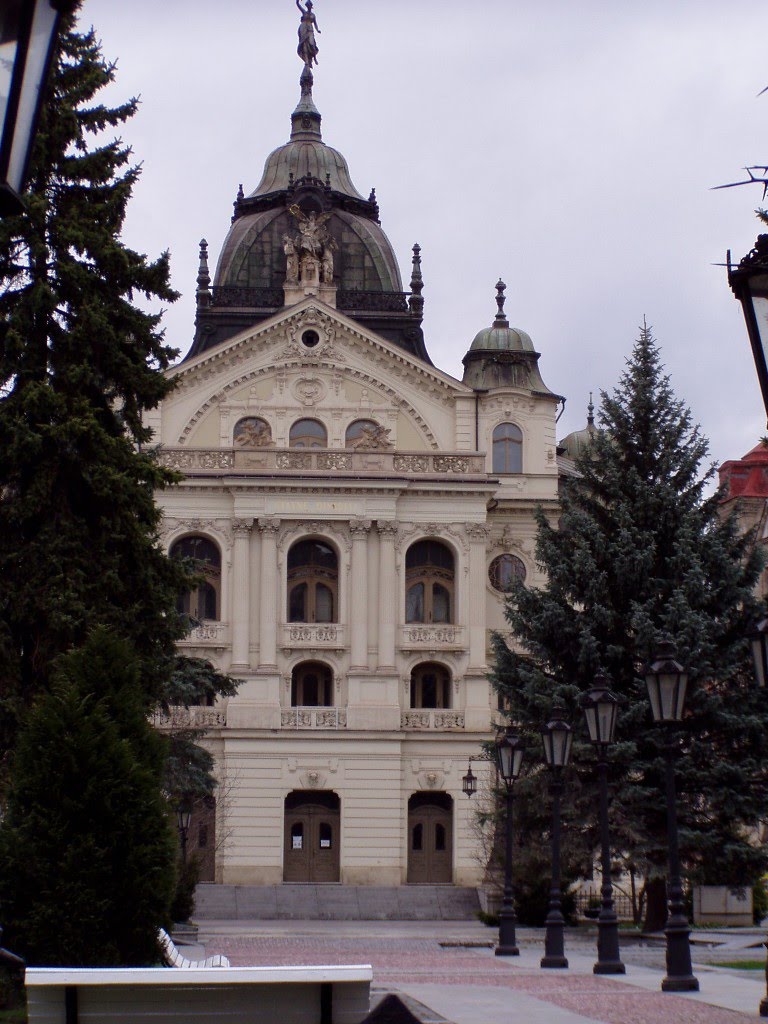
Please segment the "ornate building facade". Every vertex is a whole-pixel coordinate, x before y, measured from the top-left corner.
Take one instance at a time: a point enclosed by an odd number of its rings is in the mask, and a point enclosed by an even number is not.
[[[305,63],[289,141],[268,156],[261,181],[251,194],[238,193],[233,221],[211,282],[206,243],[201,243],[195,339],[189,354],[171,373],[178,386],[150,419],[165,464],[183,473],[183,482],[158,496],[164,515],[163,541],[171,553],[195,558],[202,567],[200,585],[181,602],[195,625],[180,647],[243,680],[236,697],[186,717],[207,727],[220,781],[216,812],[192,825],[191,846],[208,848],[211,880],[244,885],[298,881],[390,886],[414,881],[477,885],[484,870],[473,828],[473,808],[462,795],[462,776],[491,733],[497,700],[488,682],[491,631],[504,629],[504,591],[514,577],[541,584],[534,556],[536,506],[556,515],[558,471],[555,425],[559,397],[543,384],[531,338],[506,321],[503,282],[497,284],[496,315],[466,351],[462,381],[433,366],[422,333],[423,300],[419,248],[414,246],[409,290],[404,290],[395,254],[381,227],[375,194],[365,198],[354,188],[344,156],[324,143],[312,94],[313,24],[310,4],[303,13],[299,52]]]

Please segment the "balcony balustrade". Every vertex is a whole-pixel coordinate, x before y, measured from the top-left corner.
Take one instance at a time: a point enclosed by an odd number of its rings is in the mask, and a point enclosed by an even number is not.
[[[217,621],[205,621],[196,626],[178,642],[178,646],[184,648],[194,647],[217,648],[226,648],[230,641],[229,623]]]
[[[299,706],[288,709],[283,709],[281,713],[281,726],[285,729],[334,729],[345,728],[347,724],[347,713],[346,708],[332,707],[316,707]]]
[[[426,624],[410,624],[400,628],[399,639],[399,645],[402,650],[454,650],[464,648],[466,644],[465,637],[465,627],[459,625],[445,624],[438,625]]]
[[[306,449],[266,447],[262,448],[205,448],[163,447],[159,454],[161,465],[189,476],[262,474],[326,474],[330,472],[393,477],[435,477],[456,479],[485,475],[485,456],[467,453],[399,452],[392,450]]]
[[[412,709],[401,712],[401,730],[451,730],[464,729],[465,717],[463,711],[459,711],[439,709]]]

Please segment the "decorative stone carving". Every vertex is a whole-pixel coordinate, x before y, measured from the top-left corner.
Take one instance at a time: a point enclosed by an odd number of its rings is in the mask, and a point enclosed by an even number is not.
[[[255,417],[249,417],[242,420],[237,424],[234,442],[235,446],[242,448],[263,448],[275,446],[268,425],[263,421]]]
[[[469,468],[469,460],[464,458],[441,456],[434,456],[433,459],[434,468],[436,472],[456,473],[466,473]]]
[[[362,520],[354,519],[350,521],[349,526],[350,534],[354,537],[365,539],[370,531],[372,524],[371,520]]]
[[[276,535],[279,531],[281,526],[281,521],[279,518],[265,517],[258,518],[258,528],[263,534],[272,533]]]
[[[249,535],[253,527],[253,519],[234,519],[232,522],[232,530],[235,535]]]
[[[380,536],[384,537],[388,536],[394,538],[396,537],[399,529],[399,522],[392,520],[377,520],[377,530]]]
[[[276,458],[276,465],[278,469],[312,469],[312,456],[310,453],[290,452],[284,452],[278,454]]]
[[[324,470],[348,470],[352,468],[352,459],[350,455],[341,452],[335,453],[318,453],[316,457],[317,461],[317,468]]]
[[[455,644],[459,637],[459,629],[453,626],[443,626],[437,627],[425,626],[406,627],[403,634],[406,643],[413,643],[424,644],[428,643],[441,644]]]
[[[467,523],[465,529],[468,536],[472,541],[480,541],[487,542],[490,535],[490,528],[484,524],[474,523]]]
[[[325,398],[327,391],[325,384],[319,377],[310,377],[308,378],[301,378],[294,383],[292,390],[297,399],[305,406],[314,406]]]
[[[393,458],[393,466],[396,471],[403,472],[410,472],[423,473],[428,471],[429,467],[429,456],[397,455]]]
[[[374,424],[370,426],[364,425],[360,428],[361,430],[360,436],[349,444],[350,448],[357,451],[391,450],[394,446],[389,437],[391,430],[378,424]]]

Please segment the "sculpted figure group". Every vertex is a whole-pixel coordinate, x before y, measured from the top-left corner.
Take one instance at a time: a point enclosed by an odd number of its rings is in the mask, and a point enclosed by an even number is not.
[[[332,284],[334,266],[333,251],[338,247],[325,226],[331,215],[327,213],[318,215],[313,210],[307,215],[295,204],[288,208],[298,225],[298,233],[293,236],[286,233],[283,237],[283,246],[286,257],[286,284],[311,283]]]

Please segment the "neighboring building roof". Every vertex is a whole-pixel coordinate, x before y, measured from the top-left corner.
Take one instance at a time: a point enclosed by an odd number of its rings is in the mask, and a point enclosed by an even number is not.
[[[590,445],[594,436],[599,431],[594,422],[594,408],[591,392],[588,407],[587,423],[585,427],[569,434],[559,442],[558,449],[560,454],[573,461]]]
[[[723,496],[724,501],[736,498],[768,498],[768,447],[761,441],[740,460],[728,460],[718,470],[720,484],[724,491]]]

